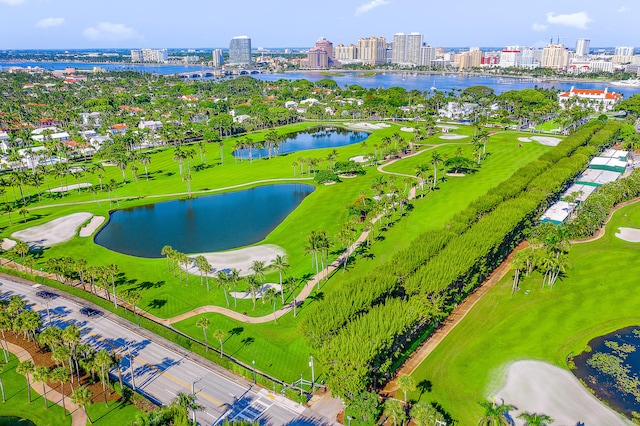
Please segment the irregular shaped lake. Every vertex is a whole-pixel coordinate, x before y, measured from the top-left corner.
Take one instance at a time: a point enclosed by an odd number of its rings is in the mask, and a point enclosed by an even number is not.
[[[324,148],[339,147],[361,142],[369,137],[369,133],[361,131],[353,131],[338,127],[315,127],[307,130],[293,133],[288,136],[287,139],[280,143],[277,149],[278,155],[305,150]],[[239,158],[248,159],[251,155],[254,159],[264,157],[268,157],[268,151],[264,148],[255,147],[250,150],[246,147],[242,147],[234,152],[233,155]],[[271,149],[273,155],[274,149]]]
[[[189,200],[176,200],[115,211],[111,213],[108,224],[95,236],[94,242],[104,247],[125,254],[148,258],[160,258],[163,245],[168,245],[183,253],[196,253],[226,250],[255,243],[262,240],[294,210],[314,189],[313,185],[299,184],[279,184],[258,187],[241,191],[205,196]]]
[[[634,412],[640,412],[640,327],[635,326],[621,329],[607,335],[595,338],[588,343],[591,351],[581,353],[573,358],[576,368],[573,372],[575,376],[582,380],[589,388],[593,390],[598,398],[603,400],[614,409],[632,418]]]

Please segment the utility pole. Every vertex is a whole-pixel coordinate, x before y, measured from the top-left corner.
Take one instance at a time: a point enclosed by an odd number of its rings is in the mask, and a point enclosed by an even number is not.
[[[312,377],[311,384],[311,390],[313,393],[314,389],[315,378],[314,369],[314,358],[311,354],[310,358],[309,365],[311,368],[311,379]]]
[[[255,384],[257,383],[256,378],[256,377],[255,360],[252,360],[253,372],[254,380],[254,384]]]
[[[134,378],[133,359],[133,358],[130,351],[130,346],[131,345],[127,344],[127,350],[130,362],[130,366],[129,366],[131,374],[131,381],[133,390],[136,391],[136,387]]]

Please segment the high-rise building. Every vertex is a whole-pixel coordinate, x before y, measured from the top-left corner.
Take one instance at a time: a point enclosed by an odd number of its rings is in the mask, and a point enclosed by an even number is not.
[[[212,52],[212,65],[215,67],[219,67],[222,65],[223,61],[223,54],[222,49],[214,49]]]
[[[500,53],[500,59],[499,66],[504,68],[513,67],[520,67],[522,60],[522,52],[520,46],[506,46]]]
[[[564,45],[560,44],[550,44],[542,50],[541,67],[545,68],[549,68],[557,70],[561,70],[565,69],[568,65],[569,61],[569,55],[567,50]]]
[[[405,62],[409,64],[415,65],[419,65],[420,63],[421,48],[423,44],[423,35],[417,32],[413,32],[407,35],[406,40]]]
[[[168,53],[167,49],[154,49],[145,48],[137,50],[131,50],[131,57],[132,62],[161,63],[167,62],[168,58]]]
[[[316,43],[315,47],[311,48],[308,52],[306,60],[302,61],[301,66],[308,69],[328,69],[334,64],[333,44],[325,38],[320,38]]]
[[[334,50],[332,42],[323,37],[316,41],[316,45],[314,46],[318,49],[321,49],[327,52],[329,60],[329,61],[333,61],[334,59]]]
[[[460,70],[480,67],[482,62],[482,51],[476,47],[472,47],[468,52],[464,52],[460,55],[459,68]]]
[[[353,44],[346,46],[341,44],[334,46],[334,56],[336,60],[341,61],[353,61],[357,60],[358,56],[357,51],[357,47]]]
[[[392,51],[391,62],[395,64],[401,64],[405,63],[406,47],[406,43],[407,39],[405,33],[396,33],[393,37],[393,44]]]
[[[436,58],[436,49],[430,45],[426,45],[421,47],[420,52],[420,60],[418,65],[422,66],[431,67]]]
[[[368,38],[360,38],[358,42],[358,52],[359,58],[364,64],[373,65],[386,63],[386,49],[387,43],[385,37],[370,37]]]
[[[247,36],[236,36],[231,39],[229,46],[229,57],[228,64],[230,65],[244,67],[250,67],[252,62],[251,55],[251,39]]]
[[[590,39],[580,38],[576,40],[576,46],[575,50],[576,56],[581,57],[585,57],[589,55],[589,51]]]
[[[634,46],[619,46],[615,48],[613,57],[612,62],[621,64],[633,62],[634,50]]]
[[[539,49],[531,47],[521,49],[521,67],[530,69],[539,67],[541,63],[542,51]]]

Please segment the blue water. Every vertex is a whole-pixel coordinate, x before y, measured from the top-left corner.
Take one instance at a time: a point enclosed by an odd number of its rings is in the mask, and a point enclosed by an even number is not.
[[[360,142],[368,138],[369,134],[365,132],[350,131],[339,127],[319,127],[293,133],[281,143],[278,149],[278,155],[313,149],[339,147]],[[251,153],[251,157],[256,158],[267,157],[268,153],[266,149],[258,149],[252,148]],[[248,148],[245,148],[234,151],[233,155],[239,158],[249,158],[250,152]]]
[[[314,82],[326,78],[333,79],[342,87],[355,84],[367,88],[378,88],[401,87],[412,90],[428,91],[433,87],[441,91],[462,90],[467,87],[478,85],[490,86],[497,94],[512,90],[520,90],[537,86],[549,89],[569,90],[573,86],[588,89],[603,89],[607,87],[611,90],[622,94],[626,97],[636,94],[640,94],[640,88],[623,88],[612,86],[607,82],[534,81],[530,78],[519,79],[519,78],[483,76],[467,76],[455,74],[440,74],[434,75],[416,74],[409,72],[378,73],[373,76],[363,76],[362,73],[352,72],[345,73],[341,76],[326,75],[319,72],[290,72],[292,73],[262,74],[256,74],[252,76],[267,81],[276,81],[283,78],[292,80],[299,79],[306,79]],[[200,66],[153,64],[105,64],[101,63],[91,64],[86,63],[40,62],[0,62],[1,67],[12,66],[32,67],[39,66],[49,70],[73,67],[80,69],[92,69],[94,65],[110,70],[129,70],[161,74],[170,74],[200,71],[212,71],[212,69]]]
[[[111,212],[108,224],[96,236],[94,241],[104,247],[125,254],[148,258],[160,258],[162,247],[168,245],[183,253],[194,253],[226,250],[252,244],[262,240],[296,208],[314,189],[313,185],[295,184],[280,184],[253,188],[235,192],[205,196],[187,200],[175,200]]]

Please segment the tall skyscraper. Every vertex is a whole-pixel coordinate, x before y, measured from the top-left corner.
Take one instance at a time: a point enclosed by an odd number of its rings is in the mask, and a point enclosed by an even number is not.
[[[368,38],[360,38],[358,42],[358,52],[359,58],[364,64],[373,65],[386,63],[386,47],[387,43],[385,37],[370,37]]]
[[[626,63],[630,63],[633,61],[634,51],[634,46],[619,46],[615,48],[614,54],[612,60],[614,63],[618,63],[622,64]]]
[[[328,69],[334,63],[333,50],[333,46],[331,42],[324,38],[320,38],[316,43],[315,47],[311,48],[308,53],[306,61],[302,66],[309,69]]]
[[[131,50],[132,63],[133,62],[162,63],[167,62],[168,58],[168,53],[167,49],[154,49],[144,48],[137,50]]]
[[[423,44],[423,35],[417,32],[413,32],[407,35],[406,40],[407,40],[406,45],[405,62],[409,64],[415,65],[419,65],[420,61],[420,54],[421,48]]]
[[[239,66],[244,67],[250,67],[252,62],[251,57],[251,39],[247,36],[237,36],[232,38],[229,45],[229,65]]]
[[[223,54],[222,49],[214,49],[212,52],[212,63],[214,67],[219,67],[222,65],[223,61]]]
[[[541,67],[545,68],[549,68],[553,69],[558,70],[566,69],[569,61],[569,57],[567,49],[561,44],[550,44],[542,50]]]
[[[403,33],[396,33],[393,37],[393,44],[392,51],[391,62],[395,64],[401,64],[405,63],[407,36]]]
[[[418,65],[423,66],[431,67],[433,64],[433,62],[436,58],[436,49],[430,45],[426,45],[421,47],[420,52],[420,61]]]
[[[589,55],[589,51],[590,39],[580,38],[576,40],[576,46],[575,50],[576,56],[581,57],[585,57]]]

